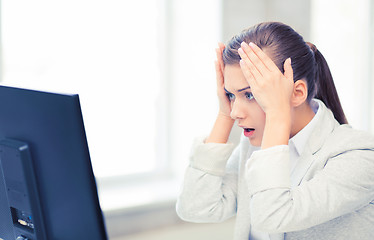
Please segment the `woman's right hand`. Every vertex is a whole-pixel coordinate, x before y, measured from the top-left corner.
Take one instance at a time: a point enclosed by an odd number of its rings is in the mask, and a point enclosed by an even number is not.
[[[222,43],[218,43],[219,48],[216,49],[217,59],[215,62],[216,75],[217,87],[217,92],[219,100],[219,113],[209,136],[206,138],[205,143],[227,143],[232,128],[235,121],[230,117],[231,111],[231,105],[229,100],[224,89],[224,65],[222,57],[223,50],[225,49],[225,45]]]
[[[225,48],[225,45],[222,43],[218,43],[219,48],[216,48],[216,53],[217,59],[215,62],[216,77],[217,85],[217,93],[219,100],[219,114],[228,117],[230,117],[231,111],[231,105],[229,100],[224,89],[224,65],[222,55]]]

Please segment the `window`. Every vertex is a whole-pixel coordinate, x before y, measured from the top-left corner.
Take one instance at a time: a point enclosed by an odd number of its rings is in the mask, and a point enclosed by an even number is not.
[[[3,84],[13,85],[60,92],[79,93],[81,101],[91,156],[96,176],[102,178],[151,171],[155,169],[157,158],[157,151],[163,143],[157,141],[158,131],[156,125],[159,118],[159,110],[162,106],[161,98],[160,45],[162,17],[160,0],[127,1],[115,0],[106,1],[70,0],[66,1],[32,0],[2,1],[2,14],[3,58],[4,65]],[[147,149],[143,150],[146,142]]]
[[[374,124],[370,121],[371,113],[374,113],[371,106],[373,100],[371,92],[373,91],[372,76],[370,71],[373,57],[373,39],[371,21],[370,17],[372,13],[370,1],[366,0],[351,1],[347,0],[340,1],[336,0],[332,1],[315,0],[311,2],[312,4],[312,19],[311,24],[312,34],[312,41],[322,53],[329,64],[339,96],[349,123],[356,128],[366,130],[373,130]]]
[[[1,25],[3,50],[2,55],[3,67],[2,84],[42,90],[72,93],[79,93],[93,168],[98,181],[100,198],[104,210],[149,203],[158,198],[175,198],[179,186],[178,181],[187,165],[188,153],[193,139],[196,135],[209,131],[217,110],[214,69],[215,47],[220,37],[220,2],[215,0],[203,1],[144,0],[136,1],[106,0],[71,0],[61,1],[39,0],[1,1],[2,14]]]

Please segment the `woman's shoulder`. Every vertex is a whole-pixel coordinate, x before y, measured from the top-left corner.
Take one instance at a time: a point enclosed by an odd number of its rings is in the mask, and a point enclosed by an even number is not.
[[[365,131],[352,128],[349,124],[344,124],[336,127],[329,136],[326,140],[325,145],[330,147],[336,151],[340,152],[344,151],[357,150],[370,150],[374,151],[374,135]]]
[[[318,159],[314,163],[305,179],[310,179],[315,175],[317,171],[321,170],[327,166],[339,169],[348,169],[352,172],[367,172],[370,174],[374,174],[374,136],[367,132],[361,130],[355,129],[348,125],[336,125],[336,126],[325,139],[318,151],[313,153],[313,159]]]

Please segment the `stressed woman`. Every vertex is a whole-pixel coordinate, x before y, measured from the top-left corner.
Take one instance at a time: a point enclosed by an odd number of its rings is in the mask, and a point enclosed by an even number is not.
[[[235,239],[271,240],[276,239],[374,239],[374,136],[353,129],[348,125],[337,94],[329,68],[323,56],[313,44],[305,42],[302,37],[289,26],[276,22],[268,22],[256,25],[233,37],[226,46],[219,44],[216,63],[217,89],[220,106],[218,115],[210,135],[203,139],[196,139],[193,147],[189,166],[186,171],[183,188],[177,203],[177,213],[183,220],[197,222],[220,222],[236,215]],[[227,141],[235,121],[244,131],[239,145],[235,147]]]

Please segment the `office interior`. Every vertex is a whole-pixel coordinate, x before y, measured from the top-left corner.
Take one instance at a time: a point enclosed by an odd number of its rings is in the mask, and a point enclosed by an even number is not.
[[[216,116],[219,104],[216,97],[214,68],[215,50],[219,41],[224,43],[244,29],[264,21],[279,21],[290,25],[308,41],[316,45],[328,62],[344,109],[349,123],[355,128],[374,133],[374,17],[374,4],[369,0],[302,0],[208,0],[204,1],[164,0],[123,1],[119,0],[67,0],[63,1],[33,0],[1,0],[0,51],[0,84],[56,92],[79,93],[87,138],[101,206],[104,214],[109,239],[117,240],[170,239],[232,239],[235,218],[222,223],[187,223],[179,219],[175,211],[175,205],[183,180],[183,174],[188,164],[191,145],[195,137],[208,134]],[[229,140],[237,144],[241,131],[235,127]]]

